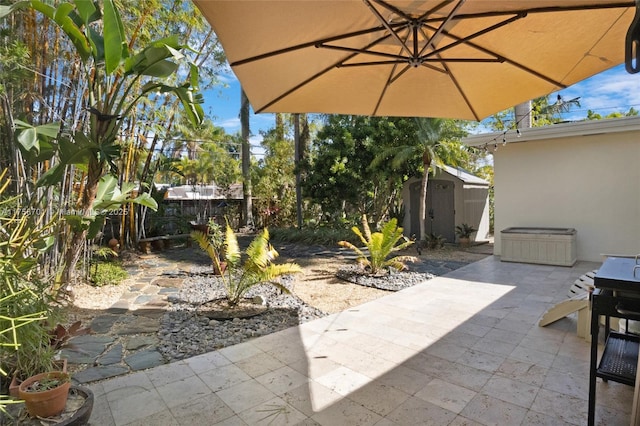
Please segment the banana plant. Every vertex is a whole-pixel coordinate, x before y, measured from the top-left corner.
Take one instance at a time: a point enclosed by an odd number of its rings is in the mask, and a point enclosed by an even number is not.
[[[99,2],[76,0],[53,6],[41,0],[23,0],[8,6],[0,6],[0,19],[12,12],[23,9],[37,11],[55,23],[70,41],[82,66],[83,86],[87,90],[81,97],[83,101],[84,119],[78,127],[59,135],[55,146],[57,162],[38,180],[37,185],[54,185],[62,181],[70,165],[83,172],[81,191],[77,207],[83,222],[90,222],[101,179],[108,173],[117,174],[117,161],[121,156],[120,136],[124,125],[134,112],[140,100],[155,95],[173,94],[180,101],[189,120],[195,124],[200,124],[203,117],[202,96],[198,91],[198,69],[193,63],[189,63],[183,52],[190,48],[180,44],[177,35],[150,43],[135,53],[130,50],[131,43],[127,40],[120,14],[113,0]],[[72,236],[66,252],[62,280],[69,283],[74,281],[76,265],[80,258],[84,242],[88,235],[88,226],[72,226]],[[167,84],[168,79],[178,74],[181,64],[187,64],[189,71],[186,81],[179,85]],[[22,132],[21,145],[30,149],[38,146],[36,131]]]
[[[356,261],[373,275],[379,274],[381,270],[390,267],[398,270],[402,270],[406,269],[405,262],[414,262],[418,259],[413,256],[396,256],[389,258],[392,253],[402,250],[410,246],[413,242],[402,235],[403,228],[397,226],[397,219],[393,218],[383,225],[380,232],[371,233],[368,223],[366,215],[363,215],[362,220],[363,232],[356,226],[352,227],[352,231],[357,235],[368,251],[368,256],[362,249],[347,241],[339,241],[338,245],[353,250],[357,256]],[[401,244],[396,244],[401,240],[404,240]]]

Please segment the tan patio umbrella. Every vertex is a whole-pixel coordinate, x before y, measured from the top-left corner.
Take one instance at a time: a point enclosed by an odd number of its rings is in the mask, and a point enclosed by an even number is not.
[[[262,1],[194,0],[218,36],[233,70],[240,81],[256,112],[315,112],[389,116],[430,116],[479,120],[491,114],[527,100],[553,92],[619,64],[625,61],[625,42],[636,8],[633,0],[438,0],[406,1],[358,0],[324,1]],[[636,55],[636,39],[628,56]]]

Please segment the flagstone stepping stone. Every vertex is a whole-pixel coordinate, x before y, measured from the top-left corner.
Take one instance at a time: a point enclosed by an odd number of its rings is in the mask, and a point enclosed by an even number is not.
[[[69,340],[68,347],[63,348],[61,351],[61,357],[66,358],[68,363],[77,364],[93,364],[96,358],[102,354],[107,346],[114,342],[114,338],[110,336],[100,335],[84,335],[75,337]]]
[[[124,362],[134,371],[146,369],[158,366],[166,363],[163,357],[157,350],[153,349],[148,349],[133,354],[124,358]]]
[[[103,334],[108,332],[116,321],[120,318],[115,315],[101,315],[96,317],[92,321],[90,325],[91,330],[95,333],[99,334]]]
[[[129,373],[129,368],[121,365],[108,365],[106,366],[90,367],[84,370],[76,372],[72,375],[72,381],[82,384],[117,376]]]
[[[159,277],[152,281],[151,284],[157,286],[165,288],[180,286],[182,285],[184,280],[183,278],[163,277]]]
[[[121,362],[123,353],[123,347],[122,343],[118,343],[108,350],[101,356],[96,360],[96,365],[108,365],[117,364]]]
[[[130,335],[134,334],[155,333],[159,330],[159,323],[158,319],[151,318],[146,316],[136,316],[127,322],[122,324],[121,327],[114,331],[119,335]]]
[[[149,346],[156,345],[159,341],[158,337],[152,336],[133,336],[126,340],[125,345],[126,350],[131,351],[137,350]]]

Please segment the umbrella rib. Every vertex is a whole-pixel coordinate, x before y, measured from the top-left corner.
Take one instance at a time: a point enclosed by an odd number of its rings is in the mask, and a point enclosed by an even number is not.
[[[377,9],[373,6],[369,0],[363,0],[364,2],[380,22],[389,32],[396,40],[407,53],[410,57],[413,54],[409,48],[396,32],[394,28],[392,28],[389,22],[387,22]]]
[[[335,50],[345,51],[358,54],[369,54],[367,55],[386,57],[394,59],[401,61],[407,62],[406,58],[400,55],[396,55],[389,53],[379,52],[362,49],[351,48],[342,46],[329,45],[325,44],[322,44],[317,47],[320,47]],[[388,36],[384,37],[387,38]]]
[[[326,73],[330,71],[331,69],[339,67],[343,65],[345,61],[347,61],[358,55],[360,53],[352,53],[352,54],[329,66],[310,77],[306,79],[300,83],[286,91],[272,100],[255,111],[255,113],[259,113],[297,90],[302,87]],[[383,39],[387,36],[375,41],[364,47],[365,50],[380,42]]]
[[[281,49],[276,50],[229,63],[232,67],[241,65],[286,53],[310,47],[316,47],[324,43],[347,39],[386,30],[385,26],[378,26],[336,36],[320,39]],[[406,23],[398,23],[389,25],[393,28],[406,26]]]
[[[416,51],[416,56],[421,56],[428,46],[431,46],[434,51],[436,48],[435,44],[438,40],[443,34],[448,23],[452,21],[456,12],[458,11],[461,6],[463,6],[466,0],[460,0],[457,4],[450,12],[446,18],[441,23],[434,33],[422,49],[419,54]]]
[[[526,17],[526,14],[522,13],[512,17],[501,22],[493,25],[477,32],[462,38],[460,38],[454,42],[433,51],[427,54],[425,58],[433,55],[437,55],[449,49],[459,45],[467,42],[473,39],[505,26],[518,20]],[[431,29],[435,27],[426,26]],[[445,35],[450,36],[450,34],[448,33]]]
[[[464,39],[448,32],[445,30],[444,34],[448,37],[452,38],[458,41],[463,41],[467,45],[476,49],[488,55],[490,55],[502,62],[506,62],[518,68],[550,83],[558,87],[563,88],[568,87],[564,84],[551,78],[520,63],[505,57],[470,41]],[[447,61],[447,59],[440,59],[443,61]]]
[[[464,91],[455,77],[447,65],[444,63],[442,64],[450,78],[458,90],[460,94],[463,98],[465,102],[477,121],[481,121],[479,116],[473,107],[470,101]]]
[[[378,110],[387,90],[393,82],[394,82],[409,69],[413,67],[407,64],[398,74],[394,76],[395,70],[397,69],[397,65],[394,65],[393,69],[392,69],[386,84],[385,84],[383,89],[379,96],[374,109],[372,115],[377,115]]]

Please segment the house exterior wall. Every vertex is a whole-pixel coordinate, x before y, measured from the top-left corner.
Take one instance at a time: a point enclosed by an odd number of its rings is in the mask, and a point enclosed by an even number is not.
[[[544,227],[575,228],[577,232],[577,260],[602,261],[602,254],[640,254],[640,130],[597,134],[562,136],[547,139],[531,140],[521,143],[509,143],[494,153],[495,215],[495,239],[494,254],[499,255],[501,251],[500,231],[510,227]]]

